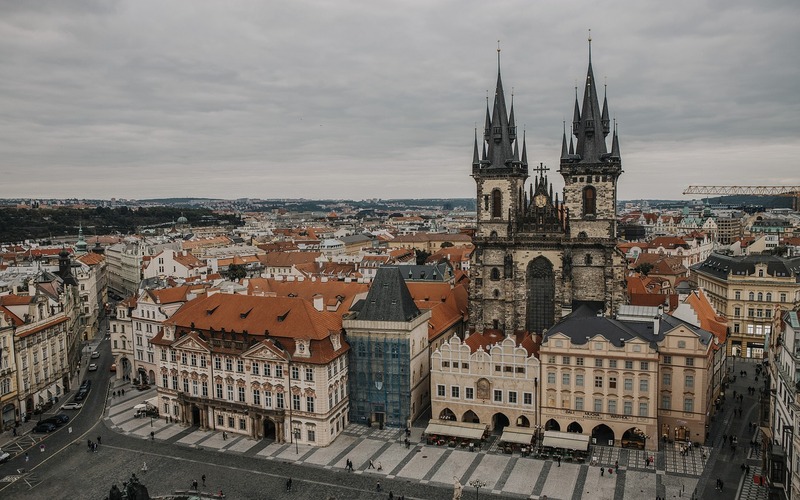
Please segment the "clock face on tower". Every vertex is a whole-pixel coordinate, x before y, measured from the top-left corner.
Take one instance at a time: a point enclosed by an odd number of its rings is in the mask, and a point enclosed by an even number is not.
[[[539,193],[541,194],[537,194],[534,198],[534,202],[536,207],[541,208],[545,206],[547,202],[547,197],[546,195]]]

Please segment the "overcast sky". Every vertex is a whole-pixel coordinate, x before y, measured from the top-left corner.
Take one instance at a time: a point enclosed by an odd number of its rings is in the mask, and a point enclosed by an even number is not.
[[[154,197],[363,198],[473,197],[476,185],[470,176],[474,127],[483,125],[487,89],[495,90],[498,38],[501,42],[501,67],[507,97],[513,88],[517,125],[527,130],[528,160],[558,169],[563,119],[571,120],[576,80],[582,88],[587,66],[587,30],[591,28],[595,78],[607,80],[610,112],[619,123],[623,173],[619,185],[619,198],[678,198],[688,184],[800,184],[800,67],[798,63],[800,4],[797,0],[539,1],[408,0],[168,1],[28,1],[0,2],[0,197],[150,198]]]

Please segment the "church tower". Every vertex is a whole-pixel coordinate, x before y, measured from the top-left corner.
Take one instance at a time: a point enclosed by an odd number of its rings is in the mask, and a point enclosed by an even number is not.
[[[577,91],[573,128],[577,143],[563,134],[560,171],[566,183],[562,202],[545,174],[549,169],[542,164],[535,168],[536,175],[526,189],[528,174],[527,146],[523,135],[520,155],[514,119],[513,102],[507,116],[499,66],[493,110],[487,108],[483,140],[479,142],[476,133],[473,155],[472,175],[477,185],[477,226],[474,242],[476,247],[471,268],[470,297],[470,329],[476,331],[495,329],[509,334],[522,331],[540,334],[577,308],[588,307],[592,312],[610,315],[624,299],[624,257],[616,248],[616,183],[621,171],[618,138],[614,129],[610,153],[605,139],[611,131],[606,99],[600,109],[594,82],[590,51],[589,65],[582,107],[578,106]]]

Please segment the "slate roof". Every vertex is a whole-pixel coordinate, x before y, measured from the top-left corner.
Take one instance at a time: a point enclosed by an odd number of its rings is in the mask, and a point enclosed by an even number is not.
[[[586,344],[594,335],[601,335],[617,347],[622,347],[624,343],[637,338],[649,343],[652,348],[657,348],[657,344],[664,338],[664,333],[682,325],[694,332],[700,337],[701,343],[707,345],[713,337],[711,333],[667,314],[661,315],[658,335],[654,335],[654,321],[617,320],[612,318],[597,316],[587,309],[579,308],[547,331],[544,337],[545,341],[555,334],[560,333],[567,336],[572,344],[579,345]]]
[[[767,274],[773,277],[785,277],[794,276],[796,282],[800,283],[800,257],[786,258],[763,254],[756,254],[745,256],[727,256],[714,253],[703,262],[690,267],[694,271],[725,279],[730,275],[740,276],[753,275],[757,264],[767,264]]]
[[[434,264],[416,265],[409,265],[405,264],[397,266],[402,274],[404,279],[411,281],[445,281],[450,279],[453,275],[452,265],[445,261]]]
[[[395,321],[406,322],[420,315],[421,311],[415,304],[398,267],[394,266],[385,266],[378,269],[365,300],[357,304],[360,308],[355,319],[366,321]]]

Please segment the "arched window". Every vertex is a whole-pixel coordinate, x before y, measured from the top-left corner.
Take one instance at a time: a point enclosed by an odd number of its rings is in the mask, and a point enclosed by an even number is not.
[[[502,217],[502,195],[499,189],[492,190],[492,218],[498,218]]]
[[[771,302],[772,300],[772,294],[771,292],[767,292],[766,295],[766,300],[767,302]]]
[[[500,273],[499,269],[495,267],[496,268],[492,268],[490,274],[490,278],[493,280],[499,280],[500,278]]]
[[[583,189],[583,216],[591,215],[595,215],[596,211],[596,192],[595,188],[591,186],[588,186]]]
[[[763,294],[762,292],[758,292],[757,297],[758,302],[763,301]]]
[[[755,300],[755,296],[754,292],[749,292],[749,299],[750,301],[754,301]]]

